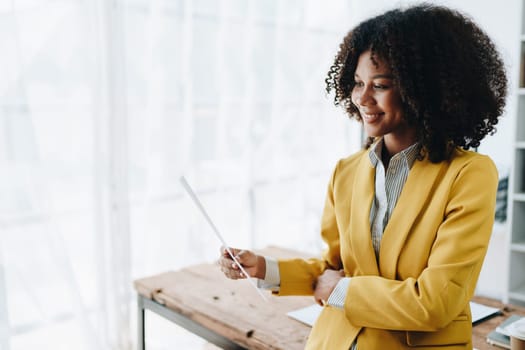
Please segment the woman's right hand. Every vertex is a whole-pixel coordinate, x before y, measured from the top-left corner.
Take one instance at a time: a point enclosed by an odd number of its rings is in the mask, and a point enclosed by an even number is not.
[[[233,248],[229,249],[242,266],[249,276],[245,276],[237,265],[233,260],[227,250],[223,246],[221,249],[221,256],[218,262],[223,273],[230,279],[242,279],[248,277],[253,277],[261,279],[264,279],[266,272],[266,268],[265,257],[257,255],[251,251]]]

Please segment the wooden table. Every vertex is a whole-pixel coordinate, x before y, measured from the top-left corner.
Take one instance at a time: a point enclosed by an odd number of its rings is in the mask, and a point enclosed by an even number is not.
[[[158,314],[200,336],[223,349],[273,349],[286,350],[303,349],[311,328],[287,316],[286,312],[310,305],[314,302],[312,297],[277,297],[269,294],[267,303],[262,299],[247,281],[235,281],[226,279],[216,264],[202,264],[141,279],[135,281],[134,286],[138,293],[138,350],[145,350],[145,336],[144,332],[145,310],[149,310]],[[473,327],[473,346],[479,350],[490,349],[500,349],[486,343],[486,335],[513,312],[525,316],[525,308],[504,305],[497,301],[476,296],[473,301],[503,309],[503,315],[492,318]],[[270,247],[261,251],[268,255],[280,258],[305,256],[301,253],[274,247]]]

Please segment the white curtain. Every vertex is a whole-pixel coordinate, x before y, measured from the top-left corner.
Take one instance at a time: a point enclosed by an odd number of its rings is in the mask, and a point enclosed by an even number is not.
[[[0,349],[132,349],[136,344],[134,279],[197,263],[215,261],[220,246],[177,182],[184,174],[229,242],[237,246],[259,248],[272,244],[315,252],[322,248],[318,232],[326,185],[336,160],[358,149],[361,142],[359,126],[348,121],[324,91],[324,78],[343,36],[352,24],[349,1],[213,0],[0,0],[0,281]],[[151,349],[194,349],[194,342],[172,328],[158,339],[154,335],[163,325],[160,320],[148,329]]]

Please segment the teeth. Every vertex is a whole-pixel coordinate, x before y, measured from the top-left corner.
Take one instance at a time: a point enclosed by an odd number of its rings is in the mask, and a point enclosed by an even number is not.
[[[380,117],[383,113],[372,114],[368,114],[364,113],[362,114],[364,119],[369,122],[373,122],[378,119],[380,118]]]

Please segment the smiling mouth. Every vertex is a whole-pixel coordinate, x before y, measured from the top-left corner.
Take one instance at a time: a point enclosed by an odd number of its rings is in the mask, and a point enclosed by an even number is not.
[[[369,123],[373,123],[379,119],[384,115],[384,113],[380,113],[370,114],[362,113],[362,117],[365,122]]]

